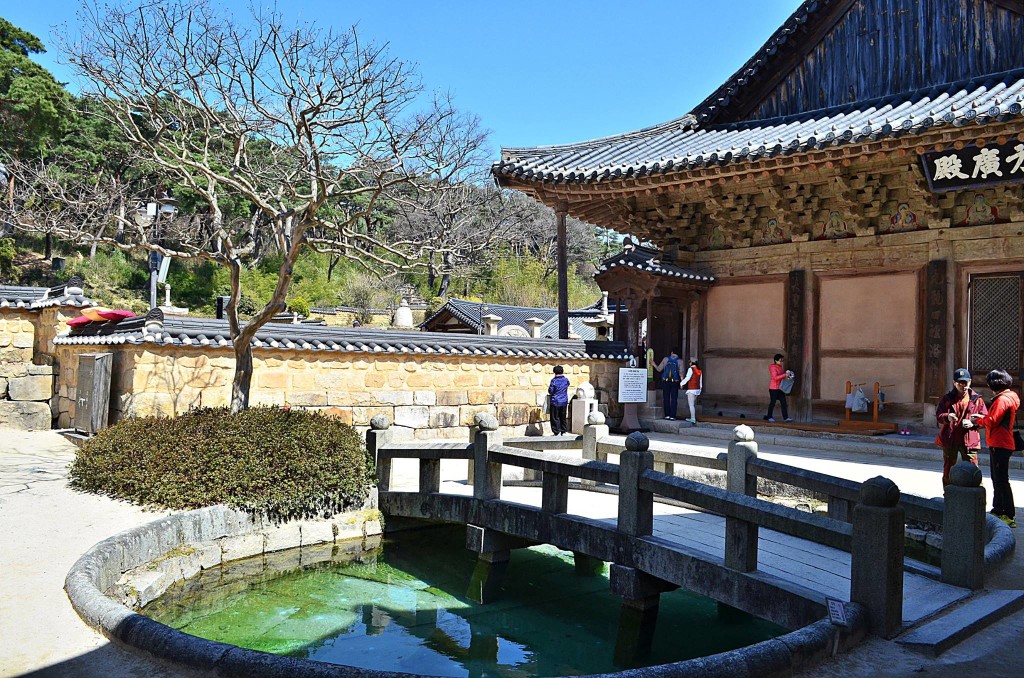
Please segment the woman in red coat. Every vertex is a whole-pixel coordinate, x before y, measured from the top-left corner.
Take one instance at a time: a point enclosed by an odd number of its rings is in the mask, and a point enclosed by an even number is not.
[[[989,407],[987,415],[972,415],[975,424],[986,428],[986,437],[990,452],[991,475],[993,486],[993,501],[992,514],[1004,521],[1012,528],[1016,528],[1014,501],[1009,479],[1009,461],[1015,447],[1013,432],[1016,414],[1020,404],[1019,396],[1010,389],[1012,378],[1005,370],[993,370],[987,376],[987,382],[994,395]]]

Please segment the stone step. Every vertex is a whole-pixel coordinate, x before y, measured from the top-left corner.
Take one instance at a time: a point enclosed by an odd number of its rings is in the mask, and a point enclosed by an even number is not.
[[[1006,590],[984,592],[973,596],[963,603],[944,612],[898,637],[896,642],[912,650],[932,656],[937,656],[987,627],[1024,607],[1024,591]]]
[[[755,433],[755,439],[760,445],[773,446],[794,450],[801,449],[858,454],[863,454],[941,463],[941,452],[932,441],[920,437],[882,436],[869,436],[841,433],[821,433],[774,427],[758,426],[757,420],[751,420],[749,424]],[[695,426],[683,421],[669,421],[656,417],[645,417],[641,415],[639,419],[643,426],[660,433],[677,434],[686,439],[679,441],[700,444],[694,438],[711,440],[728,441],[733,438],[733,425],[700,422]],[[1024,469],[1024,458],[1012,457],[1009,464],[1011,469]],[[980,465],[986,468],[989,464],[987,448],[983,448],[979,458]]]

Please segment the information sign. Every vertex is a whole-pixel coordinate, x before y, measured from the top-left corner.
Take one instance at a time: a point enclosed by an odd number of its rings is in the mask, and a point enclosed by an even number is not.
[[[645,403],[647,400],[647,370],[644,368],[619,368],[618,391],[618,403]]]

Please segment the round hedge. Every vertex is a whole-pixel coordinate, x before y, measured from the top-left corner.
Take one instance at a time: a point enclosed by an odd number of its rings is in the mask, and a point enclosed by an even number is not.
[[[176,418],[128,418],[104,430],[82,446],[70,470],[73,487],[144,505],[180,510],[223,504],[262,514],[276,520],[330,515],[362,504],[373,481],[373,465],[357,432],[334,418],[310,411],[257,407],[232,415],[227,408],[199,408]]]

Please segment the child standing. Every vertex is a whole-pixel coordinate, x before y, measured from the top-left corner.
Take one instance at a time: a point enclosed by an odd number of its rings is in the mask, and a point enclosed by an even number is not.
[[[552,435],[561,435],[568,432],[566,420],[567,413],[569,380],[564,375],[564,369],[560,365],[553,368],[554,377],[551,381],[548,390],[551,402],[550,409]]]

